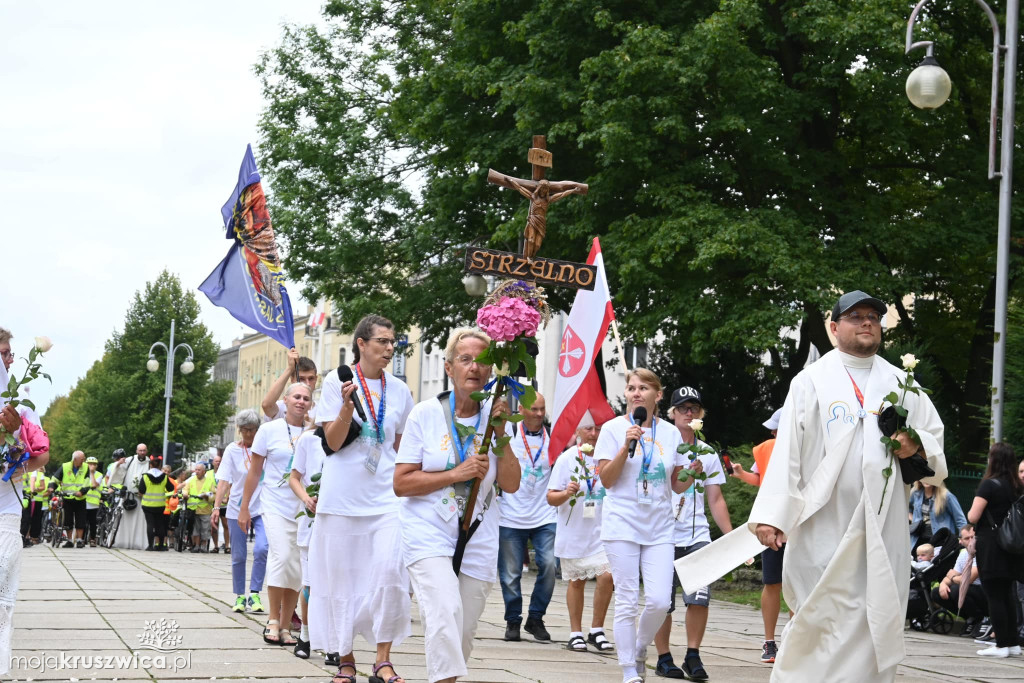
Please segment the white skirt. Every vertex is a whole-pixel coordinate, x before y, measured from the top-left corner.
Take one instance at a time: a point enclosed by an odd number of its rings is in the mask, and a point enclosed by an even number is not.
[[[267,586],[283,588],[298,591],[302,589],[302,577],[300,559],[296,541],[297,521],[278,515],[267,513],[262,516],[268,542],[268,552],[266,582]]]
[[[355,517],[318,513],[312,531],[308,560],[310,594],[308,609],[311,647],[317,651],[351,653],[356,633],[372,645],[388,642],[398,644],[411,633],[411,604],[408,574],[403,562],[400,523],[397,513],[363,517]]]
[[[602,548],[596,553],[584,558],[573,559],[565,558],[559,558],[563,580],[569,581],[588,580],[610,571],[610,565],[605,552]]]
[[[20,577],[20,559],[23,545],[20,531],[21,515],[3,513],[0,517],[0,675],[8,673],[11,661],[11,646],[13,630],[13,615]]]

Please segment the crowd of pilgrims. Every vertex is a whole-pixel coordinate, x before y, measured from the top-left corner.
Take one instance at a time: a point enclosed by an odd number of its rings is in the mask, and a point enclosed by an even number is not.
[[[680,474],[686,466],[707,474],[709,508],[721,528],[732,529],[719,486],[725,479],[717,454],[703,455],[694,463],[677,449],[682,442],[697,443],[689,421],[704,416],[699,392],[687,386],[673,393],[672,422],[655,417],[663,391],[657,376],[641,367],[628,372],[625,394],[629,414],[642,405],[650,417],[636,425],[628,414],[598,426],[585,414],[568,449],[551,459],[543,396],[522,412],[523,421],[513,424],[506,399],[475,401],[472,394],[483,391],[492,369],[475,361],[491,340],[478,328],[460,328],[450,333],[444,357],[451,390],[414,404],[409,388],[386,369],[396,348],[393,324],[371,314],[354,329],[353,362],[326,375],[314,406],[315,366],[292,351],[288,368],[263,402],[264,417],[249,409],[235,417],[240,439],[226,448],[218,472],[216,511],[224,499],[232,539],[234,610],[244,612],[265,581],[268,591],[265,643],[289,646],[299,658],[320,650],[338,669],[333,683],[352,683],[357,673],[353,642],[358,634],[377,648],[371,681],[398,683],[404,680],[389,661],[391,649],[411,633],[411,595],[415,595],[422,623],[429,681],[452,681],[465,675],[477,625],[493,585],[500,580],[505,606],[506,640],[519,640],[523,629],[540,643],[552,640],[543,622],[555,585],[556,563],[568,583],[569,651],[616,653],[624,670],[643,671],[649,643],[658,645],[659,669],[683,678],[668,649],[675,589],[673,562],[683,548],[697,548],[711,542],[702,493],[694,493],[694,479]],[[709,595],[707,590],[685,596],[689,647],[684,665],[690,677],[707,678],[697,649],[704,630]],[[453,565],[462,514],[474,479],[481,482],[471,518],[474,527],[456,572]],[[524,623],[521,579],[530,544],[533,548],[537,574]],[[585,582],[596,579],[591,627],[585,633],[582,622]],[[512,439],[484,455],[479,453],[488,424]],[[245,534],[256,536],[247,598]],[[614,647],[603,629],[613,592],[615,599]],[[461,435],[455,423],[473,428],[475,436]],[[647,600],[639,602],[641,571]]]

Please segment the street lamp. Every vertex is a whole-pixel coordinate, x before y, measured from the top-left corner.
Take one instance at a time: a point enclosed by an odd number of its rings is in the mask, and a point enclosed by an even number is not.
[[[162,456],[167,457],[169,408],[173,390],[173,371],[174,359],[178,350],[184,348],[187,352],[186,360],[180,365],[180,372],[185,375],[191,374],[195,368],[193,360],[194,353],[191,347],[185,342],[174,346],[175,321],[171,320],[169,345],[159,341],[151,345],[146,367],[149,372],[156,372],[159,368],[159,363],[155,356],[154,350],[158,347],[163,348],[168,356],[165,373],[165,404],[164,427]]]
[[[488,284],[485,278],[481,275],[477,273],[466,274],[462,281],[467,294],[472,297],[482,297],[486,295],[488,291]]]
[[[974,1],[984,11],[992,27],[993,35],[988,179],[999,178],[997,252],[991,408],[992,412],[991,439],[999,442],[1002,438],[1005,353],[1008,288],[1008,268],[1014,135],[1016,76],[1019,9],[1019,0],[1006,0],[1006,41],[1001,43],[999,22],[990,6],[983,0]],[[912,11],[908,23],[905,45],[906,55],[915,49],[926,48],[926,58],[908,79],[906,89],[912,103],[921,108],[936,108],[945,102],[950,90],[949,77],[934,59],[934,46],[932,41],[913,42],[913,28],[918,15],[928,0],[920,0]],[[998,172],[996,168],[1000,54],[1004,54],[1002,113]]]

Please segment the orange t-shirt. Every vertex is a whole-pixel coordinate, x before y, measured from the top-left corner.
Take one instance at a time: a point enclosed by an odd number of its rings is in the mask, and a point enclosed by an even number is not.
[[[756,446],[751,450],[760,476],[760,480],[763,481],[774,446],[776,439],[772,438]]]

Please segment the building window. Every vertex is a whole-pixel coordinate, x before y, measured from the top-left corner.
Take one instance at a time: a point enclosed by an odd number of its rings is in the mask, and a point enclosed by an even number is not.
[[[339,367],[346,365],[346,354],[347,350],[344,346],[339,349]]]
[[[638,367],[647,367],[647,360],[648,350],[646,345],[636,346],[630,343],[624,345],[625,358],[629,371]]]

